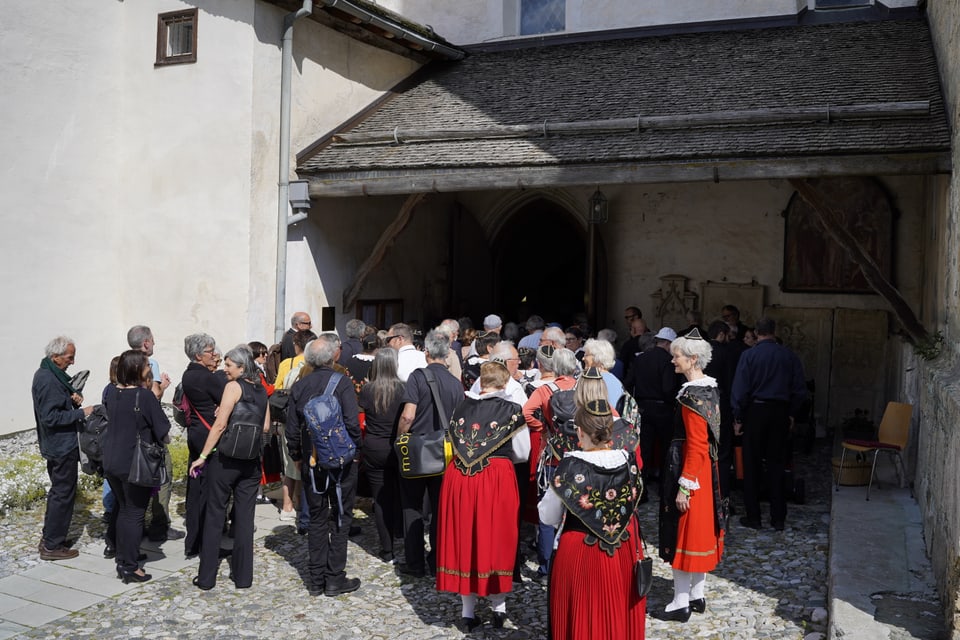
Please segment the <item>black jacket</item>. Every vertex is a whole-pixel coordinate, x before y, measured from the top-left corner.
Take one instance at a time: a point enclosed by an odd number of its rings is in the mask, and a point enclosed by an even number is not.
[[[48,459],[60,458],[78,447],[78,429],[84,418],[83,410],[75,406],[72,400],[70,391],[60,382],[52,371],[40,367],[33,377],[32,390],[33,404],[40,451],[43,458]]]

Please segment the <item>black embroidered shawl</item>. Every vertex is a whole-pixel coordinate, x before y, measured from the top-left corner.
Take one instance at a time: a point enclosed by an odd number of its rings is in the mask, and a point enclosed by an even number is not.
[[[449,431],[454,454],[454,464],[463,474],[471,476],[477,474],[489,465],[490,456],[509,457],[510,440],[525,423],[518,405],[501,397],[479,399],[468,396],[460,403],[450,420]]]
[[[640,494],[638,471],[633,451],[627,451],[627,456],[623,464],[610,470],[575,456],[566,456],[557,468],[553,488],[569,512],[569,517],[576,517],[589,532],[583,541],[587,544],[598,544],[608,555],[613,556],[616,550],[629,536],[629,522],[635,511]]]
[[[678,404],[693,411],[705,419],[711,436],[709,450],[711,459],[717,460],[718,446],[720,435],[719,393],[716,386],[700,386],[688,385],[683,389],[678,397]]]

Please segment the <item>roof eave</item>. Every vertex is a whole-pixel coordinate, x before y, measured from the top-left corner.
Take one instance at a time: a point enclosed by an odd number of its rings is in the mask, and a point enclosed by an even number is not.
[[[952,171],[952,157],[949,149],[942,150],[872,154],[731,158],[690,161],[636,162],[502,167],[433,168],[409,170],[353,171],[314,173],[301,172],[301,176],[309,181],[309,191],[312,198],[392,195],[435,192],[453,192],[623,184],[635,184],[748,180],[864,175],[920,175],[947,174]]]

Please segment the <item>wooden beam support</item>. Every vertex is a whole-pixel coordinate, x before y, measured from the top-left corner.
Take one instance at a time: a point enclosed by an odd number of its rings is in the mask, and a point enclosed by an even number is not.
[[[409,195],[393,222],[385,228],[370,254],[358,270],[351,284],[343,292],[343,311],[350,313],[357,301],[366,281],[370,275],[382,261],[390,247],[409,222],[416,207],[426,196],[425,192]]]
[[[859,267],[867,282],[889,305],[911,341],[915,345],[924,345],[930,342],[931,338],[899,291],[890,283],[874,260],[857,239],[844,225],[842,212],[835,209],[829,199],[808,179],[790,179],[790,183],[810,206],[826,233],[842,247]]]
[[[526,166],[438,168],[412,168],[322,172],[300,165],[297,173],[310,181],[309,191],[312,198],[396,195],[423,192],[448,192],[585,186],[662,183],[667,182],[703,182],[803,178],[811,176],[918,175],[951,173],[952,161],[949,150],[895,154],[861,154],[845,156],[762,157],[707,160],[691,160]]]

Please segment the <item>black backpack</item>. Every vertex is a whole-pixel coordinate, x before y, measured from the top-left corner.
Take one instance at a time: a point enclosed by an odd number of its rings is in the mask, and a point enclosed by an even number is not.
[[[548,423],[550,435],[547,441],[546,451],[557,460],[561,460],[567,451],[579,449],[579,442],[574,423],[574,415],[577,409],[575,401],[575,389],[569,390],[554,390],[549,402],[552,418]]]
[[[91,475],[102,473],[102,462],[103,458],[102,439],[105,431],[109,424],[109,420],[105,406],[101,404],[95,406],[93,411],[83,421],[83,425],[78,435],[79,447],[88,460],[81,467],[84,473]]]

